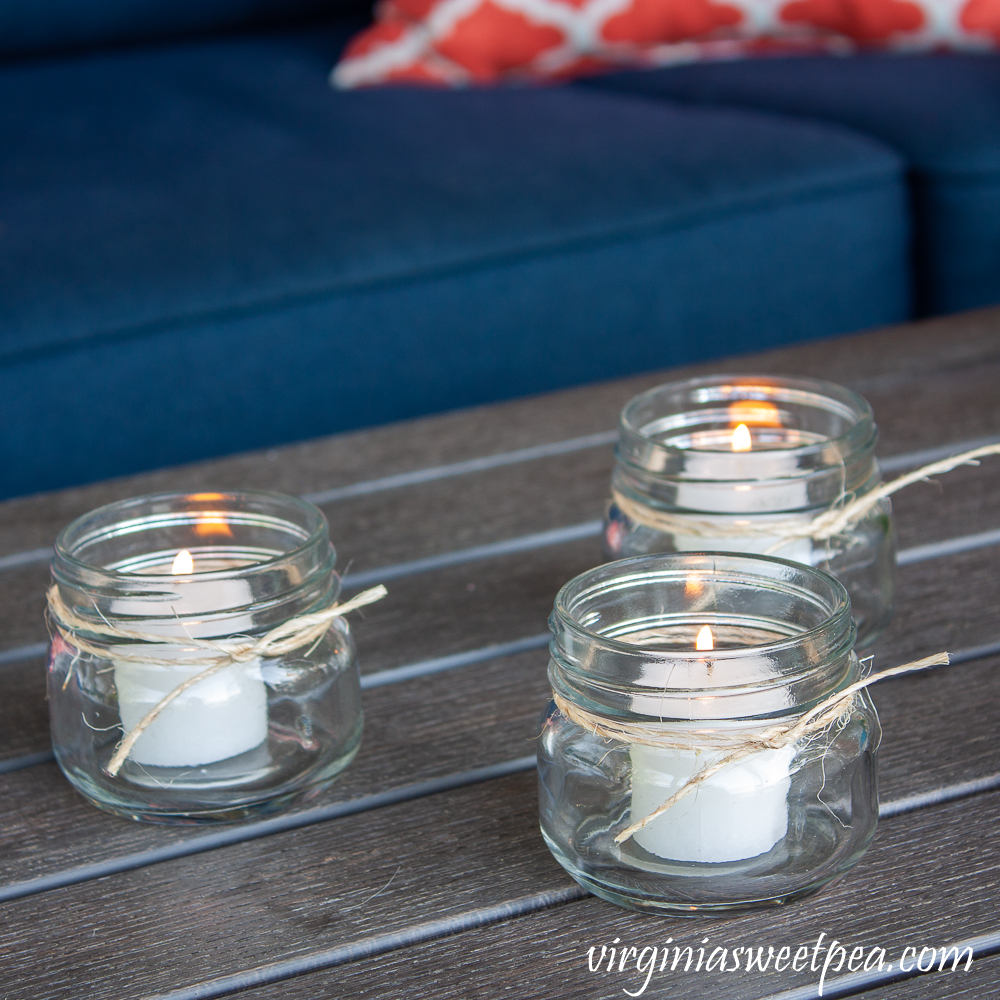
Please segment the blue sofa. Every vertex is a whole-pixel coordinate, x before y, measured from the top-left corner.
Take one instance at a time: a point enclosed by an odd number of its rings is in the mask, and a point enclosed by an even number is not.
[[[559,88],[447,92],[395,89],[341,93],[328,87],[327,73],[364,14],[312,17],[323,4],[257,0],[76,4],[68,0],[0,1],[0,496],[10,496],[726,354],[813,338],[1000,300],[1000,60],[992,56],[773,60],[618,75]]]
[[[603,89],[697,105],[757,109],[839,125],[877,138],[904,156],[907,167],[914,222],[915,309],[918,315],[940,314],[1000,302],[1000,57],[965,55],[902,56],[870,54],[845,58],[778,59],[683,66],[667,71],[620,74],[594,82]]]

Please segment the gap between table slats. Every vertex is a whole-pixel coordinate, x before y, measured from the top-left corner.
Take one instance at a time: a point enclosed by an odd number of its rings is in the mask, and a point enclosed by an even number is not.
[[[451,567],[465,563],[503,557],[525,551],[597,537],[601,531],[601,521],[590,521],[581,524],[460,550],[356,574],[348,574],[343,579],[344,589],[353,589]],[[903,566],[1000,544],[1000,528],[904,549],[897,554],[897,565]],[[0,667],[45,655],[49,644],[41,642],[0,651]],[[445,664],[434,669],[448,669],[491,658],[483,649],[423,662]],[[415,665],[386,670],[369,676],[387,678],[398,670],[400,680],[420,674],[411,673]],[[538,642],[538,636],[515,640],[515,644]],[[386,679],[368,682],[370,687],[392,682]],[[502,650],[509,644],[487,648]],[[507,655],[501,652],[491,655]]]
[[[319,506],[346,499],[483,471],[611,444],[617,440],[617,431],[608,431],[463,461],[365,481],[302,495],[304,499]],[[883,473],[892,473],[942,459],[957,453],[1000,441],[1000,436],[994,435],[906,453],[879,460]],[[0,572],[51,560],[52,547],[44,547],[0,557]],[[395,578],[382,575],[381,580]],[[395,567],[385,567],[387,572]]]
[[[542,648],[548,645],[550,634],[546,632],[505,643],[492,645],[445,656],[433,658],[375,672],[361,677],[361,689],[367,690],[420,677],[489,661],[494,659]],[[938,558],[1000,543],[1000,531],[992,531],[911,548],[900,552],[897,559],[899,565],[908,565],[922,561]],[[0,761],[0,775],[35,766],[55,760],[52,751],[39,751]],[[28,659],[46,655],[48,643],[37,643],[0,652],[0,667]],[[994,643],[953,654],[952,663],[958,663],[1000,652],[1000,643]]]
[[[148,996],[145,1000],[210,1000],[252,987],[272,984],[304,974],[330,968],[523,916],[560,904],[573,902],[589,895],[580,886],[570,886],[563,890],[547,891],[519,898],[496,906],[479,908],[447,918],[414,925],[404,930],[365,938],[329,949],[276,962],[166,992]],[[845,997],[919,974],[901,972],[897,969],[851,974],[826,981],[823,997]],[[979,791],[989,791],[1000,787],[999,774],[979,782],[969,782],[938,790],[933,805],[953,801]],[[1000,952],[1000,930],[952,945],[961,951],[970,946],[975,957],[981,958]],[[812,985],[765,997],[760,1000],[814,1000],[817,986]],[[887,803],[880,810],[885,817],[913,811],[909,808],[892,809],[895,803]]]
[[[324,951],[270,964],[169,992],[149,996],[145,1000],[204,1000],[225,995],[254,986],[266,985],[304,974],[367,958],[497,923],[558,905],[575,901],[588,895],[581,887],[574,885],[564,889],[544,892],[503,903],[412,926],[400,931],[368,937]]]

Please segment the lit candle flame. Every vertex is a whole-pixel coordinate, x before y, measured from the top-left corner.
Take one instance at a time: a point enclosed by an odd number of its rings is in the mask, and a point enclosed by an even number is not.
[[[194,573],[194,567],[192,555],[188,550],[183,549],[179,551],[172,564],[171,571],[172,575],[188,575]]]
[[[709,626],[705,625],[699,632],[696,639],[696,649],[699,651],[707,651],[714,650],[714,639],[713,634]]]
[[[731,445],[732,451],[737,452],[748,451],[752,450],[752,441],[750,433],[746,424],[740,423],[733,432],[732,436]]]

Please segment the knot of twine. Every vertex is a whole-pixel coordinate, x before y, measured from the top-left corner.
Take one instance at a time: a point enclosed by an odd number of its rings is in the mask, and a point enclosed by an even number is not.
[[[718,515],[728,520],[721,521],[658,510],[632,500],[613,487],[612,498],[617,507],[632,521],[666,533],[682,533],[706,538],[743,537],[749,535],[778,536],[777,541],[766,549],[763,554],[773,554],[795,539],[806,538],[821,541],[844,534],[849,528],[863,520],[879,502],[911,484],[952,470],[962,465],[978,465],[978,459],[986,456],[1000,454],[1000,443],[977,448],[919,468],[873,490],[865,495],[848,500],[845,493],[832,507],[811,518],[764,521],[757,519],[746,520],[747,514],[734,523],[729,515]]]
[[[714,750],[728,748],[723,757],[697,771],[669,798],[650,814],[635,822],[614,838],[615,843],[620,845],[657,818],[723,768],[756,754],[789,746],[806,737],[827,729],[853,709],[855,696],[868,686],[888,678],[949,664],[950,660],[947,651],[872,674],[823,700],[792,723],[780,723],[754,734],[738,733],[693,734],[685,740],[678,733],[651,726],[615,720],[589,712],[553,691],[553,700],[563,716],[599,738],[630,744],[636,743],[661,749]]]
[[[179,666],[204,667],[201,671],[185,679],[160,700],[120,742],[106,769],[109,776],[116,776],[138,738],[167,706],[190,688],[228,666],[285,654],[305,646],[318,644],[335,618],[382,599],[388,592],[382,584],[370,589],[341,604],[336,602],[318,611],[297,616],[276,627],[258,639],[233,637],[219,640],[167,636],[119,627],[104,617],[99,621],[82,618],[69,608],[61,598],[57,586],[53,585],[46,594],[51,623],[64,641],[73,648],[103,659],[175,668]],[[82,638],[81,631],[101,638],[205,650],[205,656],[186,657],[181,661],[144,654],[140,645],[135,652],[115,650],[113,657],[108,649]],[[70,670],[64,684],[68,684],[72,674]]]

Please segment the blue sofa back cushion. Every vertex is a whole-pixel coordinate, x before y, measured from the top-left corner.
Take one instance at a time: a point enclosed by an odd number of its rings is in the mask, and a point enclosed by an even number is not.
[[[0,0],[0,57],[8,58],[62,50],[152,40],[283,21],[358,7],[348,0],[187,0]]]

